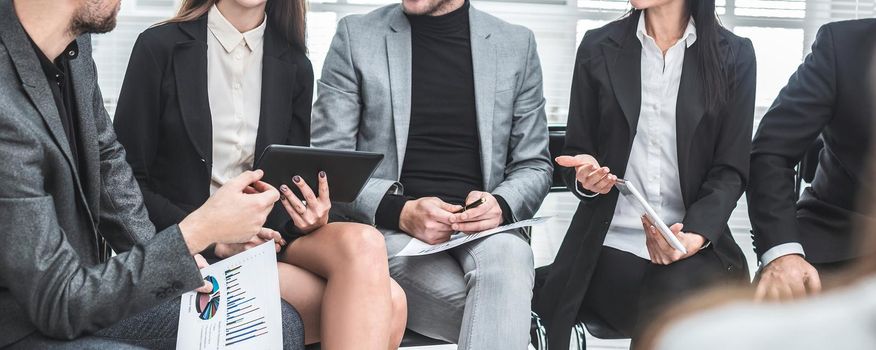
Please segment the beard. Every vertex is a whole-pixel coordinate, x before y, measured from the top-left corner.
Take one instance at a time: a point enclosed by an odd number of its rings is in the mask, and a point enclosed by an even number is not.
[[[84,5],[77,10],[71,22],[71,30],[76,36],[84,34],[100,34],[110,32],[115,28],[117,21],[117,17],[120,7],[120,2],[116,3],[114,8],[110,10],[106,8],[108,5],[102,4],[102,0],[88,0]]]
[[[444,9],[444,7],[448,5],[452,0],[438,0],[428,5],[427,8],[415,10],[410,10],[405,7],[405,13],[412,15],[428,15],[430,16]]]

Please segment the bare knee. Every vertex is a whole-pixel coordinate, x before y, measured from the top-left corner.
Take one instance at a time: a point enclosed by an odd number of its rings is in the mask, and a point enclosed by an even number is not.
[[[403,289],[393,280],[391,280],[391,297],[392,303],[393,319],[398,319],[403,320],[402,325],[403,327],[406,322],[407,316],[407,302],[406,295]]]
[[[393,280],[391,280],[391,295],[392,311],[390,341],[391,348],[397,348],[402,340],[407,324],[407,301],[405,291]]]
[[[344,260],[354,265],[361,265],[373,268],[386,267],[387,263],[387,254],[384,239],[381,233],[373,227],[360,224],[345,223],[338,234],[337,241],[338,252]]]

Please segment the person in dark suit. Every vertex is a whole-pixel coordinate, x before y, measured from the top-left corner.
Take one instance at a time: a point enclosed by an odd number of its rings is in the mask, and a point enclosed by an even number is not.
[[[579,47],[573,81],[564,155],[557,159],[569,188],[581,201],[553,265],[540,271],[541,286],[534,301],[535,310],[545,321],[550,347],[567,347],[571,327],[579,320],[598,319],[622,335],[635,339],[648,320],[669,302],[713,283],[749,282],[744,255],[732,237],[727,222],[746,185],[753,118],[756,66],[752,43],[719,26],[713,0],[633,0],[631,15],[587,33]],[[642,209],[612,188],[621,178],[638,189],[686,248],[687,254],[674,250],[643,215]]]
[[[149,220],[143,200],[105,110],[97,80],[89,33],[106,33],[114,28],[120,1],[30,0],[0,0],[0,165],[0,237],[4,243],[0,253],[0,349],[83,349],[173,348],[176,342],[180,294],[206,286],[199,271],[205,262],[196,262],[195,254],[213,243],[235,244],[251,240],[257,234],[270,235],[274,232],[261,226],[280,194],[271,186],[259,181],[262,172],[246,172],[228,181],[216,194],[177,223],[157,231]],[[284,349],[303,348],[300,319],[290,305],[283,303]]]
[[[144,196],[151,219],[158,228],[174,225],[193,208],[204,202],[228,179],[252,168],[255,159],[269,144],[310,145],[310,116],[314,81],[311,63],[307,57],[304,36],[305,2],[301,0],[186,0],[175,18],[142,32],[135,45],[121,91],[114,124]],[[371,226],[349,223],[328,223],[330,203],[327,175],[321,172],[317,189],[313,189],[297,176],[289,179],[304,195],[300,199],[285,185],[281,186],[282,199],[265,223],[283,235],[258,237],[247,245],[215,245],[208,255],[221,259],[273,238],[283,246],[278,265],[282,297],[298,309],[304,319],[306,343],[322,342],[326,348],[388,349],[398,347],[405,328],[406,308],[404,292],[389,276],[386,252],[381,234]]]
[[[870,77],[876,45],[876,19],[866,19],[826,24],[820,29],[812,46],[812,51],[784,87],[762,120],[754,139],[751,157],[751,176],[747,196],[755,248],[762,267],[759,276],[757,298],[794,299],[821,290],[821,275],[831,274],[859,257],[852,228],[854,222],[874,219],[857,206],[857,195],[871,188],[871,178],[865,175],[868,150],[872,138],[873,100],[873,81]],[[805,189],[797,200],[794,181],[795,167],[820,135],[824,145],[811,186]]]

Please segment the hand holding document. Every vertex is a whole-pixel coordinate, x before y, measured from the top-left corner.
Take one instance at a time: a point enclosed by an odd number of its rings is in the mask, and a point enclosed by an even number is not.
[[[204,280],[212,284],[213,288],[209,293],[191,292],[182,295],[181,299],[177,345],[177,349],[282,349],[282,324],[278,274],[275,251],[275,242],[271,240],[251,249],[228,258],[201,270]]]
[[[488,230],[470,234],[460,232],[452,235],[448,241],[443,243],[432,245],[423,242],[413,237],[408,244],[398,253],[394,256],[417,256],[428,255],[448,250],[485,237],[498,233],[535,225],[543,223],[550,219],[550,217],[539,217],[521,221],[512,224],[501,226]]]

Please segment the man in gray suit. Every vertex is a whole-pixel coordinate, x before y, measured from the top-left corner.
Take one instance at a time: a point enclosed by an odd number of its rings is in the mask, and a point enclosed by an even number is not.
[[[552,167],[549,157],[541,71],[533,35],[528,29],[505,22],[477,10],[464,0],[404,0],[401,4],[389,5],[362,16],[350,16],[341,20],[325,62],[312,119],[312,144],[317,147],[371,151],[385,154],[384,160],[355,203],[337,204],[333,207],[336,217],[376,225],[385,234],[392,275],[407,292],[409,308],[408,327],[430,337],[458,343],[460,349],[525,349],[529,341],[530,303],[533,274],[533,256],[524,233],[515,231],[498,234],[442,253],[421,257],[392,257],[414,237],[428,243],[444,242],[454,231],[475,232],[532,217],[549,190]],[[462,204],[480,201],[484,204],[459,214]]]
[[[261,172],[248,172],[234,179],[179,224],[156,234],[142,203],[142,198],[105,109],[97,82],[88,33],[107,32],[114,27],[119,0],[0,0],[0,165],[0,277],[0,348],[26,349],[57,348],[117,349],[138,347],[173,348],[175,341],[180,294],[204,286],[194,255],[214,243],[236,244],[275,234],[261,227],[279,195],[276,190],[260,181]],[[289,305],[284,307],[285,348],[302,344],[300,320]],[[118,255],[109,257],[107,243]]]

